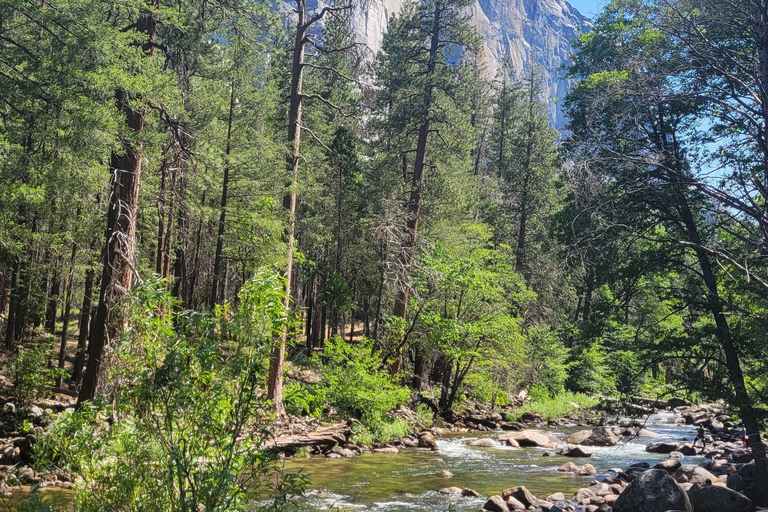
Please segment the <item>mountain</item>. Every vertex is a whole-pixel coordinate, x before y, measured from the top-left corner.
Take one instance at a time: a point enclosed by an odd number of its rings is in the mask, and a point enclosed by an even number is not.
[[[591,22],[564,0],[477,0],[470,8],[473,23],[485,41],[488,73],[493,75],[505,58],[509,58],[514,69],[519,73],[527,73],[533,63],[541,72],[545,83],[545,99],[549,102],[551,119],[556,127],[562,127],[566,120],[558,108],[557,99],[565,96],[569,86],[564,77],[563,65],[569,65],[570,41],[591,29]],[[400,10],[406,0],[370,0],[366,7],[355,13],[355,25],[358,40],[367,44],[372,51],[378,51],[390,17]]]

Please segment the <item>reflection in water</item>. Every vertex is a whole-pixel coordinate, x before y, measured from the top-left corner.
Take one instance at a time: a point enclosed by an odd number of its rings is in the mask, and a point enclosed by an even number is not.
[[[646,443],[653,441],[676,441],[684,438],[693,439],[695,432],[691,427],[674,424],[672,413],[653,415],[645,426],[660,435],[653,439],[636,439],[611,447],[594,447],[592,459],[570,459],[554,454],[554,450],[531,448],[476,448],[467,446],[468,442],[479,437],[496,437],[497,433],[459,434],[438,440],[440,454],[420,449],[405,449],[396,454],[368,454],[348,459],[329,459],[322,457],[286,460],[286,471],[295,471],[302,468],[310,475],[310,490],[302,503],[307,510],[369,510],[393,512],[418,511],[477,511],[487,499],[446,496],[437,492],[441,488],[450,486],[469,487],[486,497],[511,486],[524,485],[535,495],[543,497],[558,491],[567,495],[588,484],[595,477],[584,477],[556,472],[558,467],[569,460],[582,464],[589,462],[597,468],[599,479],[613,468],[644,461],[653,463],[667,456],[644,452]],[[563,439],[575,429],[562,429],[556,434]],[[442,470],[449,470],[455,476],[446,479],[439,475]]]

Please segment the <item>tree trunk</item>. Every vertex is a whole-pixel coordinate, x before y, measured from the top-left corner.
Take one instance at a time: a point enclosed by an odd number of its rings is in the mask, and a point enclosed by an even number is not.
[[[20,293],[19,275],[21,267],[21,261],[17,256],[14,260],[11,277],[9,303],[7,321],[5,336],[5,345],[6,349],[14,349],[16,337],[15,335],[16,319],[19,307]]]
[[[54,267],[48,299],[45,314],[45,322],[44,327],[49,333],[54,334],[55,332],[55,326],[57,317],[59,296],[61,291],[61,280],[58,257],[54,261]]]
[[[95,397],[97,392],[106,389],[103,378],[108,362],[110,344],[117,342],[117,322],[121,321],[120,300],[132,287],[134,275],[135,231],[143,146],[140,135],[144,130],[146,107],[132,108],[128,91],[118,88],[115,97],[118,109],[123,114],[131,136],[123,135],[121,153],[113,152],[110,159],[110,170],[112,174],[112,192],[108,207],[104,263],[102,271],[99,300],[88,350],[88,359],[82,387],[78,399],[78,407]],[[142,11],[136,24],[135,31],[146,36],[142,46],[146,57],[150,59],[153,53],[156,30],[156,21],[151,13]],[[151,0],[151,6],[157,7],[160,0]]]
[[[78,384],[82,381],[82,372],[84,367],[86,346],[89,335],[92,309],[92,298],[95,276],[95,270],[87,269],[85,279],[83,301],[80,313],[78,338],[78,342],[74,364],[72,377],[74,382]]]
[[[230,85],[231,89],[229,106],[229,110],[225,154],[225,162],[223,176],[222,192],[220,204],[220,214],[218,226],[216,251],[214,262],[213,282],[209,302],[209,308],[213,309],[215,305],[221,302],[223,298],[222,285],[223,245],[223,241],[226,223],[226,211],[228,196],[230,166],[229,159],[231,152],[231,142],[232,128],[236,94],[234,80]]]
[[[726,364],[735,395],[735,401],[746,430],[749,445],[755,460],[755,494],[750,496],[757,505],[768,505],[768,459],[766,455],[766,448],[761,438],[761,432],[757,415],[746,387],[737,348],[733,341],[727,318],[723,311],[722,300],[719,294],[717,280],[709,256],[702,246],[702,241],[689,206],[683,197],[680,203],[680,212],[690,240],[695,245],[695,251],[707,293],[707,305],[715,322],[718,338],[725,354]]]
[[[65,302],[59,352],[58,369],[64,369],[65,365],[67,337],[68,337],[69,319],[71,311],[73,283],[75,272],[75,265],[77,250],[77,246],[73,243],[71,254],[71,262],[69,272],[67,276],[64,289],[65,297]],[[58,376],[56,387],[62,388],[63,376]]]
[[[308,25],[306,0],[296,0],[297,11],[298,15],[293,53],[290,98],[288,120],[288,141],[291,147],[291,152],[287,159],[286,165],[290,178],[288,189],[283,201],[283,206],[288,212],[288,226],[284,233],[284,239],[287,250],[287,259],[285,277],[285,306],[290,307],[290,297],[293,272],[294,243],[296,223],[296,208],[297,198],[296,191],[300,158],[300,149],[303,95],[303,71],[306,40],[305,35],[311,24]],[[280,337],[278,346],[274,349],[270,360],[267,397],[272,402],[275,412],[280,416],[284,416],[283,395],[283,369],[288,331],[286,326]]]
[[[394,316],[407,320],[407,309],[410,292],[410,273],[414,263],[423,190],[423,172],[425,167],[428,139],[430,131],[433,90],[432,82],[436,67],[436,57],[439,50],[442,8],[436,5],[435,9],[430,40],[429,59],[426,72],[427,84],[423,104],[424,108],[422,124],[419,128],[414,167],[408,204],[408,216],[400,266],[400,272],[399,287],[394,306]],[[397,348],[396,359],[389,371],[394,375],[401,373],[405,340],[402,340]]]

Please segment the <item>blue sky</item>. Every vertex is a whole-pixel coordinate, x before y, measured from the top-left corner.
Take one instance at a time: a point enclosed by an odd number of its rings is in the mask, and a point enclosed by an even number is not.
[[[594,18],[601,8],[603,6],[607,4],[609,0],[566,0],[580,12],[589,18]]]

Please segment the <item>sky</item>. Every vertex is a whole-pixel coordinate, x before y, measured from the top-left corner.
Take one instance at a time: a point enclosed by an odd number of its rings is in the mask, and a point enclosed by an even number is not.
[[[567,0],[572,6],[579,10],[580,13],[589,18],[593,19],[602,7],[608,3],[608,0]]]

